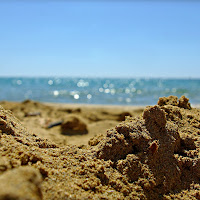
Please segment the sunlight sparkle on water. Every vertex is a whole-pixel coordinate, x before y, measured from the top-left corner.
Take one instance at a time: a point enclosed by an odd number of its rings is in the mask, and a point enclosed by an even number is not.
[[[21,85],[22,83],[22,81],[21,80],[17,80],[17,85]]]
[[[79,95],[77,94],[75,94],[74,97],[74,99],[79,99]]]
[[[49,85],[53,85],[54,81],[53,83],[53,80],[49,80],[48,83]]]
[[[80,81],[79,79],[79,82],[77,84],[78,87],[85,87],[89,86],[89,83],[81,79]]]
[[[91,99],[92,97],[91,93],[90,95],[89,93],[87,96],[87,99]]]
[[[56,90],[53,92],[54,96],[58,96],[59,95],[59,91]]]

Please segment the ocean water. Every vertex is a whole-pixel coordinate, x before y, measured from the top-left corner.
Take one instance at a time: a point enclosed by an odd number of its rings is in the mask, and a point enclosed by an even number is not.
[[[4,100],[13,101],[23,101],[27,99],[31,99],[36,101],[45,102],[70,103],[102,104],[123,105],[152,105],[157,104],[159,97],[174,95],[179,97],[183,95],[190,99],[190,103],[194,105],[200,105],[200,79],[158,79],[152,78],[148,79],[144,78],[127,78],[122,79],[116,78],[61,78],[57,77],[43,78],[24,78],[20,77],[10,78],[6,78],[0,77],[0,101]]]

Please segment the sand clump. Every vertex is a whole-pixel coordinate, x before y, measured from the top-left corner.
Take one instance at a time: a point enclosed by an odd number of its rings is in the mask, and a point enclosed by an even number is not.
[[[178,97],[174,96],[168,96],[170,97],[165,97],[159,98],[158,105],[162,106],[164,105],[168,105],[177,106],[181,108],[190,109],[191,109],[191,106],[189,102],[189,99],[184,96],[181,96],[179,100],[178,101]]]
[[[34,133],[29,133],[17,119],[8,111],[0,107],[0,185],[5,184],[5,180],[9,179],[9,186],[0,191],[0,199],[5,199],[5,194],[15,193],[19,199],[117,199],[200,199],[200,151],[199,147],[200,141],[199,137],[200,133],[200,110],[191,107],[188,99],[184,97],[179,98],[171,96],[170,97],[160,98],[157,105],[153,106],[149,106],[144,110],[143,114],[137,117],[126,117],[126,120],[120,123],[113,128],[90,139],[89,145],[80,146],[72,145],[60,145],[40,137]],[[20,186],[9,178],[10,174],[14,174],[18,177]],[[23,175],[27,172],[27,176]],[[13,197],[9,199],[17,199]]]
[[[87,134],[88,132],[87,123],[83,122],[85,121],[79,117],[71,115],[70,116],[69,115],[61,125],[61,133],[65,135],[70,135],[83,134]]]

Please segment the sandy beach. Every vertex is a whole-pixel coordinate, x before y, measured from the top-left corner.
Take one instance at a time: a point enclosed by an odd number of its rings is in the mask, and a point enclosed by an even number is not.
[[[188,99],[183,96],[179,99],[174,96],[159,98],[158,105],[145,107],[100,105],[43,103],[28,100],[21,102],[0,101],[0,116],[0,199],[12,199],[29,200],[42,199],[48,200],[59,199],[133,199],[200,199],[200,153],[199,149],[200,139],[200,109],[191,107]]]
[[[0,102],[0,105],[4,108],[12,111],[13,113],[21,122],[27,128],[29,132],[37,133],[39,137],[51,140],[61,145],[69,144],[80,145],[87,145],[89,140],[93,137],[99,134],[104,134],[107,130],[116,126],[120,122],[125,120],[125,116],[131,116],[135,117],[143,112],[144,107],[132,106],[123,106],[101,105],[77,104],[45,103],[41,103],[28,100],[21,103],[19,102],[10,102],[6,101]],[[71,128],[69,124],[69,128],[65,127],[66,131],[63,131],[61,125],[56,125],[57,122],[67,123],[67,120],[70,124],[71,121]],[[76,129],[74,132],[70,133],[72,129]],[[47,128],[52,124],[52,127]]]

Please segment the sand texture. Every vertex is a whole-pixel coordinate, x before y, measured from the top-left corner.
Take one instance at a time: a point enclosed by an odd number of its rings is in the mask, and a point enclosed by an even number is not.
[[[125,116],[136,116],[142,113],[144,107],[115,106],[83,105],[68,104],[70,105],[48,103],[44,104],[28,100],[21,103],[2,101],[0,104],[4,109],[11,110],[15,116],[19,119],[24,126],[27,127],[29,132],[33,132],[42,138],[48,139],[53,141],[59,144],[67,144],[84,145],[88,144],[88,140],[95,135],[105,133],[107,129],[111,128],[117,125],[121,121],[125,120]],[[60,125],[54,126],[53,125],[60,122],[62,123]],[[47,127],[52,126],[51,129]]]
[[[26,101],[22,103],[1,102],[0,113],[0,199],[18,200],[35,200],[43,199],[47,200],[64,199],[146,199],[200,199],[200,124],[200,110],[191,107],[188,99],[183,96],[179,99],[174,96],[159,98],[158,105],[143,108],[117,107],[80,106],[76,105],[70,106],[43,104],[31,101]]]

